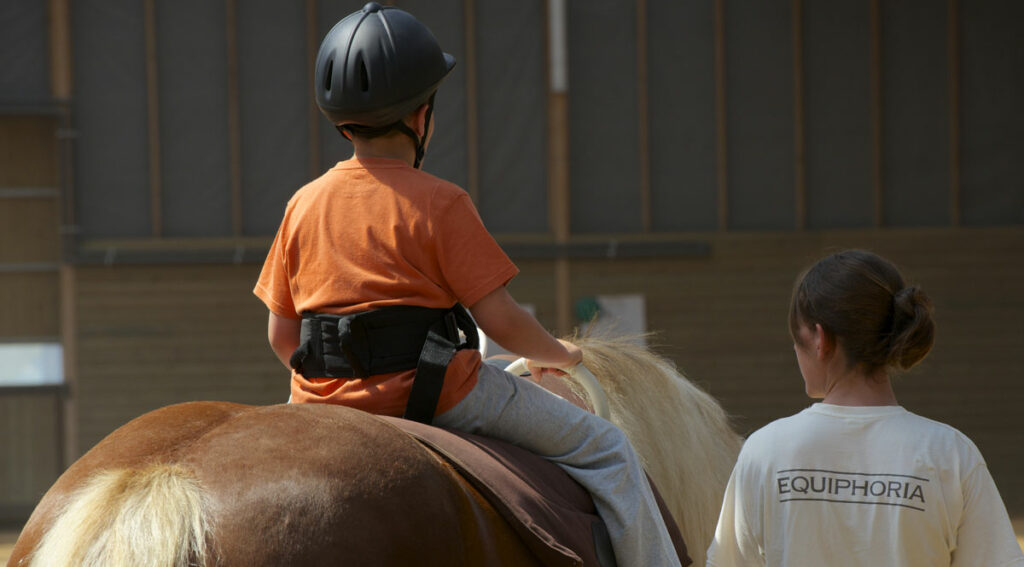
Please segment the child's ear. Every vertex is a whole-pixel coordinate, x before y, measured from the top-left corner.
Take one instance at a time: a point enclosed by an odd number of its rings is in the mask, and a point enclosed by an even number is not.
[[[429,106],[428,104],[424,104],[412,113],[412,122],[411,127],[418,136],[422,138],[426,133],[428,125],[427,124],[427,113]]]

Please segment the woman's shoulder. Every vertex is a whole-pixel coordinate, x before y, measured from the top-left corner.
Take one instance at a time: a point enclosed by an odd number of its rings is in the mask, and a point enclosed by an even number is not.
[[[924,442],[938,446],[945,450],[954,450],[962,453],[980,457],[980,451],[972,440],[964,433],[952,425],[907,411],[900,425],[911,434],[916,436]]]
[[[741,450],[741,458],[758,458],[764,453],[774,454],[780,445],[790,445],[794,439],[805,436],[808,430],[808,420],[814,420],[809,407],[799,412],[792,415],[776,419],[761,427],[748,435]]]
[[[812,443],[816,441],[828,444],[830,438],[857,439],[884,439],[885,445],[894,446],[915,447],[937,453],[959,454],[962,462],[975,462],[981,459],[981,453],[975,444],[968,436],[952,425],[914,413],[901,406],[855,407],[817,403],[796,414],[773,421],[752,434],[748,439],[748,443],[792,446],[798,443]]]
[[[780,435],[784,435],[795,429],[800,429],[806,426],[806,422],[814,419],[814,404],[794,414],[776,419],[770,422],[756,430],[747,438],[750,439]]]
[[[780,440],[793,440],[811,436],[835,434],[851,429],[860,431],[869,426],[890,431],[893,436],[903,436],[976,450],[973,442],[963,433],[951,425],[913,413],[900,406],[864,407],[840,406],[816,403],[795,414],[777,419],[756,430],[748,436],[747,443],[753,445]]]

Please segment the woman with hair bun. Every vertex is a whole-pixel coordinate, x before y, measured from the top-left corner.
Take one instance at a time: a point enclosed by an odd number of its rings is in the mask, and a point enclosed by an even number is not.
[[[1024,555],[1018,545],[1004,505],[980,452],[970,439],[952,427],[916,415],[899,406],[890,381],[891,370],[908,370],[922,360],[932,348],[935,330],[930,300],[917,286],[908,286],[894,265],[869,251],[853,250],[835,253],[819,261],[799,277],[793,292],[789,320],[796,356],[808,397],[821,400],[798,414],[775,421],[752,434],[744,445],[729,482],[714,539],[708,551],[708,566],[958,566],[971,567],[1024,566]]]

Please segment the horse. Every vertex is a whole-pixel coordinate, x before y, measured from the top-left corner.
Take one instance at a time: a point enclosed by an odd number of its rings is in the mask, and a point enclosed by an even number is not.
[[[584,335],[567,338],[584,351],[585,362],[606,397],[610,420],[626,433],[653,483],[661,493],[682,535],[695,566],[703,566],[707,549],[713,537],[725,488],[744,439],[733,428],[729,416],[717,400],[685,376],[672,361],[641,345],[640,336]],[[562,383],[570,388],[569,400],[581,399],[587,408],[594,405],[593,387],[584,382],[586,374],[570,374],[560,383],[541,383],[555,391]]]
[[[312,404],[249,406],[224,402],[194,402],[161,408],[134,419],[109,435],[68,468],[42,498],[16,542],[8,566],[93,565],[175,566],[288,565],[554,565],[564,557],[523,542],[529,539],[480,483],[468,482],[457,460],[444,458],[398,424],[406,420],[376,416],[350,408]],[[625,338],[573,337],[608,401],[609,417],[631,440],[673,519],[695,565],[704,565],[704,552],[712,537],[725,484],[742,443],[717,401],[682,375],[670,361]],[[591,406],[594,394],[570,376],[566,395]],[[571,499],[571,481],[557,490]],[[589,561],[569,552],[570,565]]]

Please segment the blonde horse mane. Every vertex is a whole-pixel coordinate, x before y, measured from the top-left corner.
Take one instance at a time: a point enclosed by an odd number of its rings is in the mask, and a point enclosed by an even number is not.
[[[69,503],[43,537],[31,558],[31,567],[71,566],[106,567],[182,567],[206,564],[210,554],[207,544],[210,528],[207,518],[207,499],[192,473],[182,467],[173,465],[155,465],[138,470],[109,470],[95,475],[69,499]]]
[[[594,374],[607,396],[612,421],[626,433],[675,519],[695,565],[703,566],[706,550],[712,540],[726,484],[737,458],[743,439],[732,429],[729,418],[717,400],[683,376],[672,362],[635,343],[637,337],[605,337],[585,335],[568,339],[583,349],[585,366]],[[588,399],[581,385],[570,381],[573,391],[584,399]]]

